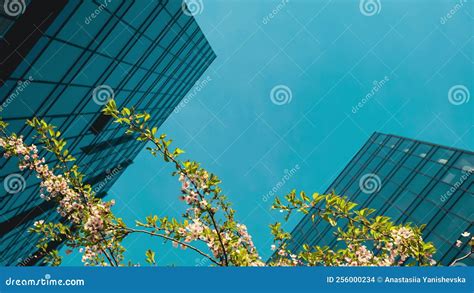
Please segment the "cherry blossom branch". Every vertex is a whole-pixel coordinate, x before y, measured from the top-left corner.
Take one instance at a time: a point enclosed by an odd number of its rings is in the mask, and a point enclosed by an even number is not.
[[[108,260],[111,266],[119,266],[119,263],[116,258],[113,252],[110,248],[106,247],[106,249],[100,249],[104,254]],[[64,174],[68,174],[72,171],[70,167],[66,164],[65,157],[61,155],[59,154],[61,153],[54,153],[56,157],[60,163],[62,167],[63,171]],[[82,185],[80,185],[72,183],[72,185],[78,192],[84,202],[86,207],[90,208],[89,206],[89,202],[86,197],[82,188]],[[99,230],[99,235],[101,236],[101,240],[105,242],[106,242],[105,236],[103,232]],[[107,250],[110,254],[110,258],[109,256],[106,252]],[[45,141],[48,142],[49,144],[49,141]],[[65,176],[68,177],[70,176]]]
[[[58,160],[60,164],[60,168],[62,169],[62,173],[65,174],[68,179],[70,179],[69,175],[72,171],[70,167],[66,162],[68,157],[63,156],[61,152],[52,152]],[[78,193],[83,201],[85,205],[85,207],[90,208],[88,199],[84,193],[82,184],[78,184],[73,180],[69,180],[71,183],[73,188],[78,191]],[[119,264],[114,254],[110,248],[106,247],[106,250],[100,249],[104,254],[108,260],[111,266],[118,266]],[[52,146],[51,142],[48,138],[45,133],[40,132],[43,142],[46,146],[46,150],[51,150],[53,146]],[[106,242],[104,233],[101,231],[98,232],[104,242]],[[106,252],[107,250],[110,254],[110,258]],[[36,128],[37,132],[40,129]]]
[[[101,212],[110,213],[110,205],[100,205],[94,206],[87,196],[88,192],[82,182],[82,175],[77,172],[77,164],[70,168],[67,162],[75,160],[66,149],[63,153],[62,149],[66,143],[63,139],[60,139],[60,132],[54,130],[54,126],[49,125],[45,122],[35,118],[27,121],[27,124],[35,129],[39,136],[39,140],[47,151],[52,152],[59,162],[51,169],[46,163],[44,158],[40,159],[38,155],[38,149],[34,144],[28,145],[24,143],[22,136],[11,135],[7,135],[5,128],[6,124],[2,122],[0,129],[4,137],[0,137],[0,144],[5,150],[5,157],[15,156],[20,159],[19,167],[21,171],[27,168],[34,171],[36,175],[41,181],[42,192],[43,194],[43,188],[47,190],[48,197],[41,193],[41,197],[47,200],[55,199],[59,204],[58,210],[64,218],[69,219],[74,230],[79,229],[79,231],[74,238],[75,241],[83,241],[88,239],[80,237],[80,230],[85,227],[85,230],[95,229],[99,238],[96,244],[92,243],[98,251],[104,254],[111,266],[118,266],[118,261],[112,250],[108,245],[103,232],[103,221],[99,220],[100,229],[92,226],[97,224],[87,222],[84,226],[85,216],[83,209],[87,209],[90,221],[92,215],[99,216]],[[44,221],[36,221],[31,231],[42,232],[48,235],[49,232],[53,238],[66,236],[66,238],[70,238],[66,231],[72,231],[61,224],[55,224],[52,226],[43,226]],[[58,257],[54,250],[50,252],[55,264]],[[44,252],[48,252],[46,243],[42,244]],[[60,234],[55,234],[52,229],[59,229]],[[97,244],[103,241],[105,244],[105,248]],[[59,175],[54,174],[55,169],[60,171]],[[42,241],[47,241],[47,236]],[[73,178],[71,174],[75,174]]]
[[[436,262],[431,258],[435,250],[432,244],[423,242],[421,234],[422,228],[393,224],[389,218],[384,216],[368,217],[375,210],[366,209],[351,211],[357,204],[347,201],[344,197],[340,197],[332,193],[327,195],[320,195],[314,192],[312,201],[303,191],[300,195],[301,199],[297,198],[294,190],[285,197],[289,204],[282,204],[280,200],[276,198],[272,208],[288,212],[284,219],[287,220],[292,212],[296,211],[308,214],[310,210],[314,211],[312,219],[317,215],[326,221],[332,226],[336,226],[339,219],[348,220],[346,233],[339,226],[338,231],[338,240],[342,240],[348,244],[348,250],[342,249],[337,252],[350,253],[354,252],[359,259],[351,260],[351,256],[343,260],[351,265],[366,264],[380,261],[380,265],[392,265],[399,256],[398,265],[403,264],[408,258],[412,258],[419,265],[424,265],[426,261],[432,264]],[[270,225],[276,242],[280,242],[279,256],[287,256],[290,251],[286,249],[285,240],[290,239],[290,235],[281,229],[281,224]],[[309,262],[314,264],[319,263],[327,251],[315,245],[312,250],[308,245],[303,245],[305,251],[299,255]],[[375,252],[368,251],[366,246],[358,244],[367,241],[378,241],[377,249],[384,249],[378,259]],[[325,208],[318,205],[322,200],[326,202]],[[297,257],[290,254],[294,262]],[[374,237],[368,237],[367,233],[371,233]],[[341,263],[336,260],[336,265]]]
[[[145,135],[148,141],[151,141],[157,148],[166,158],[174,163],[179,172],[183,174],[191,183],[195,189],[198,195],[201,200],[205,199],[201,192],[196,183],[182,166],[182,163],[177,161],[173,156],[171,156],[167,150],[162,148],[162,147],[154,138],[150,136],[141,128],[135,124],[131,121],[129,125],[133,131]],[[227,267],[229,263],[226,248],[223,242],[220,229],[215,219],[215,215],[214,211],[210,208],[206,208],[205,210],[209,215],[212,223],[216,231],[217,236],[221,247],[223,251],[224,262]]]
[[[125,231],[130,234],[133,233],[142,233],[166,239],[177,243],[194,251],[205,257],[211,261],[212,262],[219,266],[223,265],[212,258],[212,257],[199,249],[191,245],[181,241],[175,239],[169,236],[161,234],[158,234],[152,231],[143,230],[139,229],[116,227],[117,228]]]

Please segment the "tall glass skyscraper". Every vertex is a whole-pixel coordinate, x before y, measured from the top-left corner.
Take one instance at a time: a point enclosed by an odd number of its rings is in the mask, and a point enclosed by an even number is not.
[[[17,6],[5,5],[4,0],[0,8],[0,117],[10,124],[9,130],[23,135],[31,142],[32,130],[23,123],[36,115],[57,126],[67,140],[67,147],[76,158],[83,172],[89,176],[86,180],[101,198],[144,146],[131,137],[125,136],[123,126],[111,122],[109,117],[102,115],[100,111],[109,98],[115,98],[119,107],[126,106],[149,112],[153,118],[152,124],[160,126],[186,94],[199,80],[216,56],[192,15],[180,1],[75,1],[15,1]],[[37,253],[35,236],[26,232],[34,221],[39,219],[59,221],[60,217],[52,204],[39,198],[39,182],[31,172],[19,172],[16,159],[0,159],[0,265],[35,265],[40,258]],[[51,154],[42,153],[52,166],[56,161]]]
[[[433,242],[437,248],[435,258],[445,265],[450,264],[453,260],[466,254],[469,250],[467,238],[462,238],[461,233],[468,231],[473,235],[474,205],[474,152],[437,145],[407,138],[379,133],[374,133],[329,187],[325,193],[333,191],[337,194],[347,196],[349,200],[358,203],[360,208],[368,207],[376,209],[378,214],[388,216],[398,223],[410,222],[417,225],[426,224],[424,232],[425,240]],[[323,220],[316,218],[314,224],[311,219],[312,211],[294,227],[288,249],[299,252],[303,244],[335,247],[339,245],[334,234],[335,229]],[[474,265],[474,258],[469,258],[462,262],[467,265]],[[459,238],[464,243],[460,248],[454,245]]]

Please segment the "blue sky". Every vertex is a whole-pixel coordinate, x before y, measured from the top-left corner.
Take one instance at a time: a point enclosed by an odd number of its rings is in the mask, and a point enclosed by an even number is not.
[[[174,145],[186,150],[185,157],[198,161],[221,178],[224,191],[234,203],[238,219],[247,225],[262,256],[266,259],[271,253],[268,225],[281,218],[279,213],[270,210],[271,202],[262,199],[281,179],[287,171],[298,166],[298,170],[279,191],[282,196],[293,188],[322,193],[374,131],[395,134],[469,150],[474,150],[474,101],[467,101],[474,91],[474,49],[473,28],[474,6],[472,1],[455,6],[460,1],[398,1],[380,0],[377,13],[369,17],[362,13],[358,1],[314,0],[264,1],[204,0],[201,13],[195,16],[218,57],[202,77],[211,80],[195,95],[188,95],[188,103],[168,118],[160,130],[174,139]],[[143,150],[112,188],[108,199],[116,198],[115,212],[133,226],[134,219],[143,219],[150,214],[180,216],[186,206],[178,200],[180,184],[170,175],[172,169]],[[209,265],[195,254],[178,250],[144,236],[131,236],[124,244],[130,250],[127,257],[144,264],[144,251],[149,248],[155,249],[160,265]],[[279,106],[270,97],[273,88],[281,85],[290,91]],[[469,91],[458,100],[448,99],[448,91]],[[75,256],[63,264],[80,264]],[[290,231],[296,222],[296,218],[286,226]],[[352,110],[360,102],[358,109]]]

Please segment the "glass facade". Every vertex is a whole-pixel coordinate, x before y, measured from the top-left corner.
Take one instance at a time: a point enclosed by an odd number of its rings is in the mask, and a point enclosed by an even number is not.
[[[326,191],[326,193],[333,191],[337,194],[347,196],[350,200],[359,204],[359,208],[369,207],[377,210],[377,214],[388,216],[397,223],[411,222],[417,225],[426,224],[424,235],[425,240],[433,242],[437,248],[435,258],[445,265],[466,254],[469,250],[467,238],[460,237],[462,232],[469,231],[473,236],[474,196],[474,153],[397,136],[378,133],[374,133]],[[292,232],[292,238],[289,244],[289,249],[298,252],[304,244],[335,247],[339,244],[334,236],[335,228],[316,217],[314,224],[311,220],[311,211],[296,226]],[[467,265],[474,265],[474,258],[468,258],[462,262]],[[464,244],[459,248],[455,246],[456,241],[462,239]],[[368,177],[372,182],[365,181]]]
[[[10,124],[9,131],[23,134],[28,142],[32,137],[32,130],[24,124],[26,119],[38,116],[57,126],[67,141],[67,147],[77,159],[82,171],[89,176],[86,181],[92,184],[99,196],[103,196],[142,148],[143,144],[124,136],[124,128],[99,113],[104,103],[103,90],[107,95],[104,100],[114,95],[119,107],[126,106],[149,112],[153,118],[152,124],[160,126],[189,90],[193,87],[215,58],[215,54],[193,17],[184,12],[180,1],[57,1],[28,1],[24,14],[16,17],[0,14],[1,37],[0,42],[0,56],[4,65],[0,74],[0,116]],[[16,159],[0,159],[0,227],[0,265],[30,265],[38,262],[35,245],[37,239],[26,231],[36,219],[59,221],[60,217],[53,206],[40,198],[38,181],[30,172],[19,172]],[[7,179],[11,174],[19,174],[24,180],[19,191],[9,191]],[[49,163],[54,166],[56,160],[49,154],[43,153]]]

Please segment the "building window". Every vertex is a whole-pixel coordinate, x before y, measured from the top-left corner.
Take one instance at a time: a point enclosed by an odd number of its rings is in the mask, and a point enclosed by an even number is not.
[[[101,113],[94,122],[90,128],[90,132],[91,130],[93,134],[98,135],[105,127],[111,119],[113,117]]]
[[[99,152],[108,149],[108,148],[117,146],[128,142],[135,139],[134,136],[129,135],[125,135],[109,140],[105,141],[95,144],[89,145],[85,147],[81,148],[83,152],[87,154],[91,154]]]

